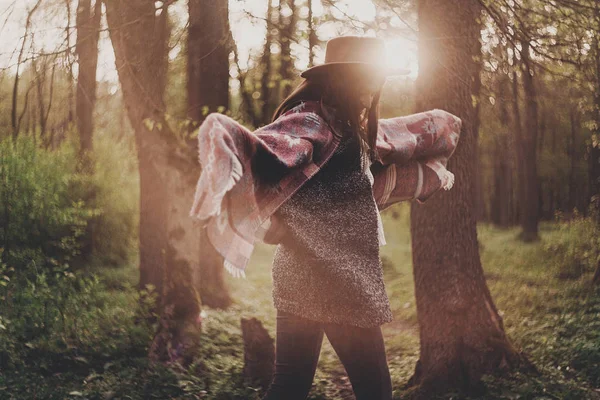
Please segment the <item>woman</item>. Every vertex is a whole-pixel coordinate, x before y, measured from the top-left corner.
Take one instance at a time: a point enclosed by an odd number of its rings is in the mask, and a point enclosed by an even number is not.
[[[461,126],[460,119],[444,110],[432,110],[403,117],[378,120],[378,105],[381,89],[388,75],[407,71],[393,71],[380,66],[385,57],[383,42],[375,38],[345,36],[332,39],[327,44],[325,62],[301,73],[305,80],[276,110],[272,123],[252,132],[227,115],[210,113],[199,128],[199,159],[202,169],[190,215],[204,222],[209,241],[223,257],[225,268],[235,276],[243,276],[256,240],[278,245],[273,262],[273,298],[277,313],[276,361],[274,377],[264,399],[304,399],[310,390],[325,333],[349,375],[357,400],[391,399],[392,389],[380,325],[392,320],[389,301],[385,292],[379,248],[385,241],[379,211],[398,201],[414,199],[422,203],[440,188],[450,189],[455,178],[445,167],[456,146]]]
[[[378,210],[371,190],[370,163],[376,161],[375,142],[377,135],[378,103],[385,76],[375,65],[347,61],[364,60],[360,50],[382,45],[375,38],[340,37],[327,42],[327,63],[302,73],[306,79],[276,110],[273,121],[300,102],[320,102],[325,111],[333,114],[342,134],[338,147],[328,162],[274,214],[286,229],[276,251],[273,263],[273,296],[277,314],[276,363],[273,382],[263,399],[305,399],[310,390],[318,360],[324,333],[345,367],[357,399],[391,399],[392,389],[380,325],[392,321],[392,315],[384,286],[378,236]],[[334,63],[342,53],[346,63]]]

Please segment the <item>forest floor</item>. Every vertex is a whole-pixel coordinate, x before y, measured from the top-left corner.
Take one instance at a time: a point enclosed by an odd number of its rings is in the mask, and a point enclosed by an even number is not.
[[[517,229],[502,230],[485,225],[478,226],[482,263],[489,287],[504,322],[507,334],[516,348],[524,352],[539,370],[538,376],[516,372],[501,376],[485,376],[487,392],[481,399],[600,399],[600,289],[589,286],[594,271],[566,269],[549,262],[546,244],[565,232],[554,223],[544,221],[540,226],[541,241],[525,245],[516,239]],[[18,369],[0,371],[0,399],[258,399],[261,391],[245,382],[241,374],[243,366],[243,348],[240,326],[240,317],[256,317],[262,321],[274,338],[275,312],[272,304],[270,267],[274,246],[257,246],[246,279],[227,278],[235,304],[226,311],[205,309],[201,349],[197,360],[188,370],[177,372],[167,368],[148,365],[144,336],[131,325],[123,328],[115,327],[115,340],[126,344],[95,350],[38,351],[28,355],[28,360]],[[383,326],[395,399],[403,399],[403,387],[412,374],[419,352],[419,343],[414,295],[407,208],[397,208],[383,214],[388,245],[381,247],[387,288],[396,321]],[[351,386],[334,352],[326,338],[309,399],[353,399]],[[118,308],[125,313],[131,308],[137,272],[134,266],[100,272],[106,288],[106,310]],[[450,393],[444,399],[462,399],[459,395]],[[110,337],[95,339],[110,342]]]

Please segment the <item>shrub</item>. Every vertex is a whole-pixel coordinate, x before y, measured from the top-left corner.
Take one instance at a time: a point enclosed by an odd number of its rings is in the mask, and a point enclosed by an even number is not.
[[[137,159],[133,149],[124,142],[116,143],[110,135],[96,135],[94,156],[96,161],[95,165],[94,184],[96,195],[92,204],[99,214],[94,220],[93,247],[93,256],[103,264],[122,265],[130,260],[137,251],[139,216],[139,176],[137,172]]]
[[[87,222],[94,214],[94,210],[86,206],[81,199],[72,194],[78,191],[77,186],[90,184],[86,180],[79,177],[75,171],[75,153],[72,146],[64,145],[52,152],[37,147],[33,138],[22,136],[15,141],[8,139],[0,141],[0,252],[2,261],[19,273],[38,273],[45,268],[58,264],[68,263],[79,251],[80,245],[78,241],[87,226]],[[24,271],[25,267],[30,267],[32,271]]]
[[[600,258],[600,228],[591,216],[585,217],[575,214],[573,218],[567,221],[562,219],[560,214],[557,214],[557,229],[548,239],[544,245],[544,251],[548,257],[548,261],[555,270],[557,278],[564,279],[576,279],[580,277],[585,273],[594,271]]]

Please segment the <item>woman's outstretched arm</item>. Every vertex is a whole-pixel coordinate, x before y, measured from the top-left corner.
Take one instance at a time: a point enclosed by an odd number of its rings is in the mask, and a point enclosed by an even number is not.
[[[450,113],[443,110],[436,109],[429,111],[405,116],[386,119],[379,119],[377,149],[382,162],[373,163],[372,170],[374,178],[373,192],[380,211],[399,201],[414,200],[423,203],[434,193],[443,188],[448,191],[454,183],[454,175],[445,168],[458,143],[462,122],[459,118]]]

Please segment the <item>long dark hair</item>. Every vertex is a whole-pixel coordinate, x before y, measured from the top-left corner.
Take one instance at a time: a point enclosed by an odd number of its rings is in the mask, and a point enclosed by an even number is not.
[[[334,108],[336,117],[343,127],[350,127],[342,131],[358,135],[361,149],[361,156],[368,155],[371,161],[379,160],[375,148],[379,115],[379,101],[384,78],[379,76],[366,74],[364,71],[348,66],[348,68],[339,68],[334,73],[322,74],[316,78],[304,79],[278,107],[275,111],[271,121],[273,121],[301,101],[320,101]],[[371,103],[371,107],[361,112],[360,101],[357,82],[367,79],[375,79],[379,88],[375,93]]]

